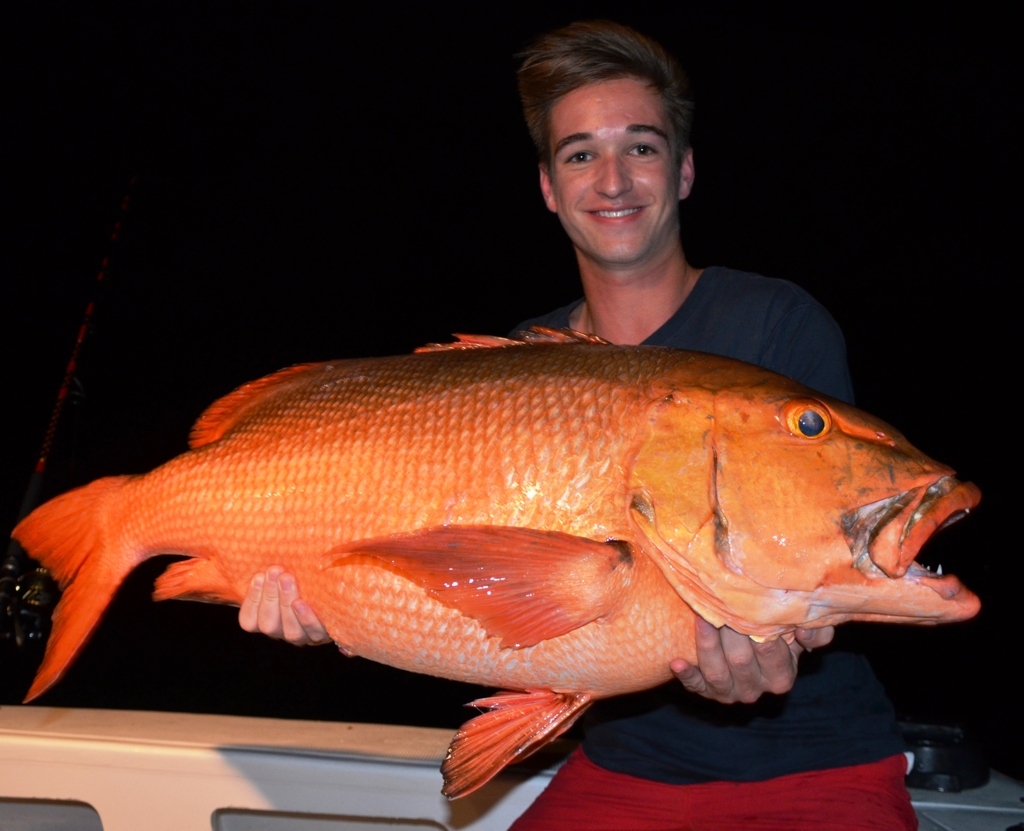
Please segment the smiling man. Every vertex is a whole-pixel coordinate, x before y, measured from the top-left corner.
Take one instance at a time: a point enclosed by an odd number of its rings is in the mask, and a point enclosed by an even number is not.
[[[645,84],[634,78],[618,78],[590,85],[565,94],[550,110],[551,148],[540,168],[540,185],[547,207],[559,217],[574,246],[587,300],[575,310],[571,325],[582,331],[601,332],[603,337],[617,343],[640,343],[682,305],[701,272],[688,266],[680,243],[678,201],[689,196],[694,174],[692,150],[673,147],[665,108]]]
[[[525,53],[518,80],[526,119],[540,159],[540,187],[546,206],[558,216],[575,249],[584,295],[578,302],[522,324],[574,328],[622,344],[649,344],[712,352],[764,366],[841,400],[853,399],[842,335],[827,311],[794,284],[719,267],[695,269],[687,261],[680,241],[678,204],[693,188],[695,168],[688,137],[693,109],[688,80],[674,59],[658,43],[613,22],[576,23],[541,37]],[[903,781],[906,762],[891,706],[863,657],[828,649],[796,664],[804,650],[828,644],[832,630],[797,631],[796,641],[756,644],[747,637],[700,621],[697,629],[698,665],[676,660],[671,666],[681,683],[597,704],[588,720],[584,742],[514,828],[518,831],[584,828],[593,831],[628,829],[912,829],[917,825]],[[302,644],[330,640],[289,577],[276,568],[256,577],[240,613],[241,626]]]
[[[547,208],[557,214],[575,249],[588,298],[574,322],[615,327],[622,324],[625,315],[609,304],[639,292],[663,302],[647,302],[637,310],[666,318],[646,320],[644,337],[654,331],[685,300],[699,273],[687,266],[679,240],[679,201],[687,198],[693,183],[693,153],[688,147],[679,159],[672,145],[665,108],[643,83],[633,78],[620,78],[574,90],[560,99],[551,112],[552,147],[549,158],[541,166],[541,188]]]

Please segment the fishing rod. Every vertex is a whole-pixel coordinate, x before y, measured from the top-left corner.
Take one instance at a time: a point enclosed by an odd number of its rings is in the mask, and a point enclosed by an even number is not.
[[[11,538],[0,572],[0,643],[12,643],[19,649],[44,642],[48,633],[50,616],[59,592],[47,569],[36,565],[15,539]],[[19,522],[35,508],[39,500],[46,468],[62,413],[75,385],[79,358],[95,312],[98,293],[106,281],[110,258],[109,252],[101,261],[94,283],[94,294],[87,304],[56,399],[33,472],[30,477],[17,517]],[[111,251],[118,240],[136,180],[134,176],[130,179],[108,242]]]

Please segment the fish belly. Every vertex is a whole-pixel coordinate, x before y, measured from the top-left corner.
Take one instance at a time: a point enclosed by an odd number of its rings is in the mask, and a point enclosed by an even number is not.
[[[332,570],[332,579],[312,574],[300,576],[300,584],[310,589],[307,598],[335,641],[347,652],[406,670],[505,689],[547,689],[557,692],[588,692],[599,698],[646,689],[670,679],[669,661],[679,657],[693,658],[693,614],[650,563],[641,560],[630,594],[620,611],[608,620],[597,620],[567,634],[523,648],[504,647],[475,620],[438,601],[419,586],[387,570],[362,563]]]

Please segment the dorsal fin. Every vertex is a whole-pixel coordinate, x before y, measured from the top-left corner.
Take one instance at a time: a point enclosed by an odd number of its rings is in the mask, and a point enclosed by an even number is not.
[[[520,346],[529,343],[550,343],[557,344],[578,343],[605,344],[609,342],[595,335],[584,333],[568,328],[557,329],[539,326],[532,326],[527,329],[518,331],[515,338],[509,338],[485,335],[477,335],[455,334],[456,342],[443,344],[433,343],[417,348],[414,352],[419,353],[501,347]]]
[[[534,343],[580,343],[608,345],[610,342],[596,335],[578,331],[568,327],[554,328],[539,326],[532,326],[527,329],[516,332],[518,338],[525,342]]]
[[[270,375],[245,384],[217,400],[206,409],[194,424],[189,437],[189,445],[192,450],[214,442],[226,434],[248,407],[252,403],[274,388],[317,365],[309,363],[288,367]]]
[[[469,335],[455,333],[454,337],[458,340],[450,343],[430,343],[415,349],[415,354],[446,351],[457,351],[475,349],[514,346],[522,345],[522,341],[497,336],[483,335]]]

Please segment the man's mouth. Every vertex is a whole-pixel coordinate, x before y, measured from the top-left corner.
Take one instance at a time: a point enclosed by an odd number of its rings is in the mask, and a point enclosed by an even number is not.
[[[631,208],[614,210],[600,210],[592,212],[596,215],[605,218],[619,218],[639,212],[642,209],[639,207],[635,207]]]

